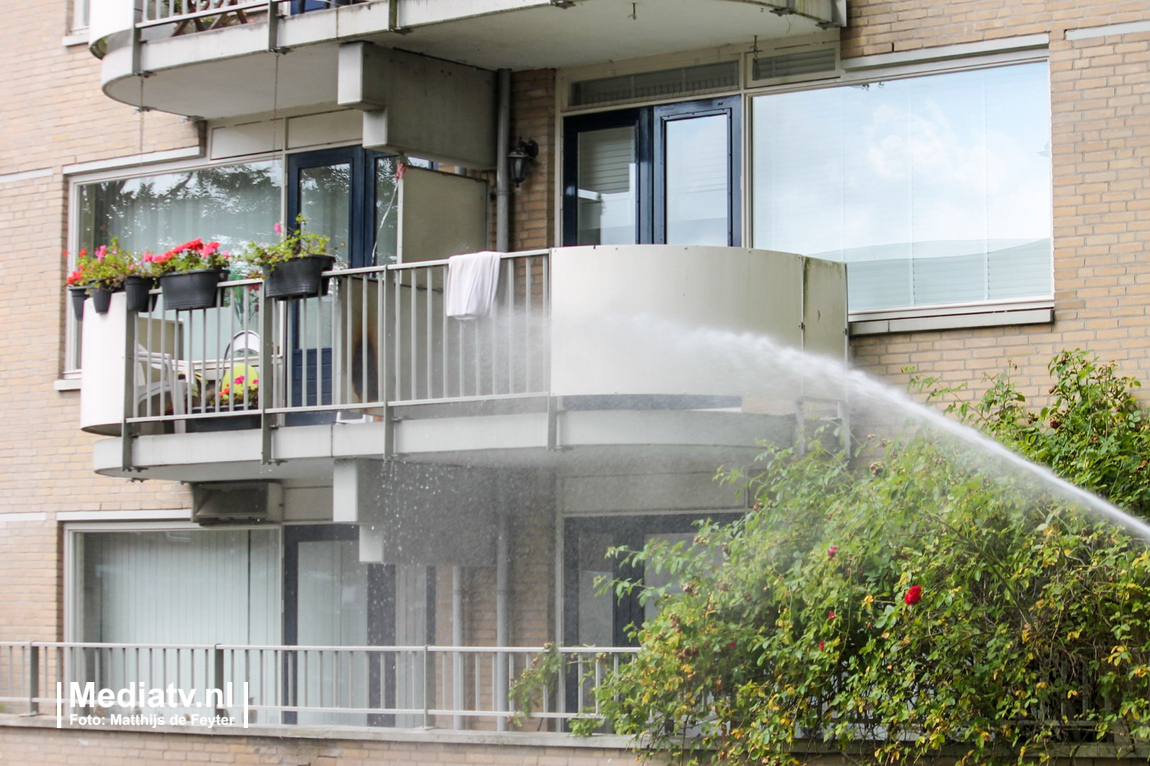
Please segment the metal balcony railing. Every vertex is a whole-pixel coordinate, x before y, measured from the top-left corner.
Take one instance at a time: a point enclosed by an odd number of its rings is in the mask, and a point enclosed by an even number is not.
[[[444,306],[447,260],[331,271],[328,295],[305,299],[267,300],[260,279],[220,283],[214,307],[188,311],[165,310],[161,299],[153,311],[139,313],[126,334],[125,433],[140,433],[149,424],[167,430],[219,430],[227,420],[241,419],[249,425],[312,422],[352,417],[388,418],[390,408],[499,399],[543,400],[549,389],[549,282],[547,250],[508,254],[502,259],[498,296],[490,316],[466,322],[448,317]]]
[[[0,642],[0,703],[10,712],[61,717],[63,724],[119,725],[138,715],[145,726],[160,716],[171,723],[177,715],[192,726],[218,717],[230,720],[227,726],[330,725],[409,728],[493,729],[517,713],[541,730],[561,731],[565,720],[598,713],[591,691],[637,649],[631,648],[559,647],[562,671],[532,686],[531,711],[511,710],[510,691],[548,647],[382,646],[270,646],[47,642]]]
[[[136,26],[141,29],[170,25],[175,25],[172,35],[218,28],[238,24],[245,24],[254,19],[273,17],[278,13],[291,12],[303,12],[372,1],[368,0],[309,0],[295,4],[289,0],[143,0]]]

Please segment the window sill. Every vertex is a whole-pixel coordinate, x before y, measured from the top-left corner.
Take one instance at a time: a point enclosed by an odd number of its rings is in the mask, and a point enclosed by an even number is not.
[[[82,381],[79,377],[67,377],[56,380],[54,383],[54,388],[57,392],[74,391],[80,390]]]
[[[75,30],[62,38],[62,45],[66,47],[72,47],[82,45],[87,45],[89,41],[89,36],[87,28]]]
[[[1052,299],[1034,301],[937,307],[851,313],[850,319],[850,336],[855,337],[869,335],[1000,326],[1040,324],[1048,324],[1054,322],[1054,307]]]

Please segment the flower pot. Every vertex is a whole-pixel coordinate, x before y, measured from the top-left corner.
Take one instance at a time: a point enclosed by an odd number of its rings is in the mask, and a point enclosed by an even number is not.
[[[156,287],[156,279],[137,276],[128,276],[124,286],[128,311],[147,312],[154,310],[158,296],[154,296],[149,293]]]
[[[223,276],[223,271],[215,269],[199,269],[185,272],[166,274],[159,279],[164,301],[165,309],[180,310],[188,310],[212,308],[217,304],[217,287]]]
[[[101,287],[92,287],[91,291],[92,305],[97,314],[106,314],[109,309],[113,290]]]
[[[321,277],[322,272],[332,269],[335,262],[334,256],[309,255],[290,259],[273,265],[266,280],[265,295],[270,298],[281,299],[304,297],[310,297],[327,294],[328,279]]]
[[[80,287],[69,287],[68,289],[74,314],[77,321],[83,321],[84,305],[87,296],[87,289]]]
[[[194,433],[207,433],[237,430],[258,429],[261,424],[259,411],[241,415],[224,415],[228,413],[246,410],[241,406],[237,406],[232,409],[221,408],[218,413],[219,417],[199,418],[191,418],[186,421],[186,431]],[[217,412],[212,408],[192,407],[191,414],[212,414]]]

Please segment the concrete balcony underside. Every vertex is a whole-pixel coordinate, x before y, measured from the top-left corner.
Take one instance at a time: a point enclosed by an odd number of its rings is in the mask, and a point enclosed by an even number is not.
[[[560,471],[613,468],[644,472],[654,468],[711,472],[721,465],[745,465],[761,452],[760,442],[791,444],[797,426],[794,417],[710,411],[561,412],[557,417],[558,444],[548,447],[548,417],[546,412],[464,417],[401,420],[395,423],[395,457],[408,461],[489,467],[550,468]],[[120,438],[98,441],[93,454],[94,471],[103,475],[190,482],[264,480],[330,482],[336,460],[384,457],[387,426],[381,422],[357,422],[281,428],[273,431],[272,462],[264,463],[260,430],[234,431],[206,434],[137,436],[132,443],[132,469],[124,471]]]
[[[845,0],[684,0],[645,6],[608,0],[578,0],[569,8],[558,7],[547,0],[445,0],[441,2],[401,2],[393,19],[386,2],[372,2],[276,19],[274,34],[269,34],[267,13],[249,13],[247,23],[171,37],[172,25],[145,28],[141,44],[133,46],[129,12],[118,8],[126,0],[94,0],[94,13],[114,20],[93,23],[92,47],[104,55],[102,80],[106,94],[122,102],[190,116],[221,118],[336,105],[339,44],[362,41],[486,69],[508,68],[518,70],[565,67],[720,47],[739,43],[809,35],[829,26],[841,26],[845,17]],[[268,49],[273,44],[288,54],[278,57]],[[140,71],[149,74],[141,84]]]

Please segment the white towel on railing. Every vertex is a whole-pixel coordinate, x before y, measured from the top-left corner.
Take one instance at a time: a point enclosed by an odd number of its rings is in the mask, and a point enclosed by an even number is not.
[[[445,293],[445,307],[447,316],[462,320],[472,320],[490,315],[496,296],[502,252],[482,251],[475,253],[453,256],[448,259]]]

